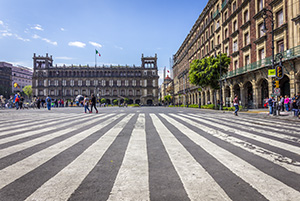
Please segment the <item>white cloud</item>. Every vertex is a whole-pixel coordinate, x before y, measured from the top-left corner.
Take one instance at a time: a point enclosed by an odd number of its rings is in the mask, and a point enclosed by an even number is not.
[[[3,34],[2,32],[2,36],[6,37],[7,36],[12,36],[13,34],[8,32],[4,32]]]
[[[46,38],[42,38],[42,37],[36,34],[35,34],[31,37],[35,39],[40,39],[50,44],[57,46],[59,44],[56,42],[54,42]]]
[[[95,47],[101,48],[103,46],[101,44],[94,42],[89,41],[91,42],[88,43]]]
[[[73,46],[83,48],[87,45],[86,44],[78,41],[74,41],[76,42],[69,42],[68,44],[69,46]]]
[[[120,47],[115,45],[115,48],[118,49],[123,50],[123,47]]]
[[[0,20],[0,25],[4,25],[3,21]]]
[[[60,28],[61,31],[65,31],[65,29],[64,28]]]
[[[23,40],[21,41],[27,42],[31,40],[29,39],[25,39],[16,34],[13,35],[19,40]]]
[[[63,56],[61,57],[55,57],[55,59],[60,60],[73,60],[74,58]]]
[[[38,31],[43,31],[44,30],[41,25],[38,24],[33,27],[31,27],[31,29],[40,30]]]

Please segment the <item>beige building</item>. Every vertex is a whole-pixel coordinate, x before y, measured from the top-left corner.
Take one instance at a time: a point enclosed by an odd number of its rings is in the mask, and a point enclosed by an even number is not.
[[[105,98],[110,105],[114,100],[118,100],[119,103],[123,103],[125,98],[129,98],[129,104],[156,105],[158,104],[158,77],[157,56],[155,53],[155,57],[146,57],[142,56],[141,60],[142,64],[141,66],[75,66],[53,66],[53,61],[52,56],[38,56],[34,53],[33,62],[34,67],[33,80],[33,95],[44,98],[48,95],[54,99],[69,99],[73,100],[78,95],[84,95],[91,96],[92,93],[98,96],[98,98]]]
[[[208,87],[203,89],[199,92],[198,87],[190,84],[188,78],[189,64],[195,59],[201,59],[208,56],[212,56],[224,53],[231,57],[231,62],[228,74],[222,78],[222,93],[224,104],[231,105],[232,99],[235,94],[239,95],[242,105],[249,108],[257,108],[262,107],[264,99],[272,93],[272,78],[268,78],[268,69],[272,69],[272,48],[271,21],[271,17],[266,19],[267,32],[263,32],[264,18],[264,9],[272,10],[274,23],[274,48],[275,56],[279,53],[283,54],[284,76],[280,81],[280,87],[281,95],[287,95],[292,96],[300,90],[300,5],[298,0],[227,0],[223,1],[219,0],[209,0],[206,6],[173,58],[174,85],[175,93],[175,103],[184,102],[194,104],[205,104],[219,100],[219,91],[214,91]],[[275,64],[280,61],[276,56]],[[267,12],[268,16],[272,13]]]

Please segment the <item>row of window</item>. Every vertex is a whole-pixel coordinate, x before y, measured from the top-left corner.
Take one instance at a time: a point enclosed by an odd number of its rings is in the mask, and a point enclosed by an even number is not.
[[[101,81],[95,80],[92,81],[88,80],[85,81],[81,80],[71,80],[69,81],[65,80],[61,80],[62,86],[98,86],[99,83],[102,86],[119,86],[117,87],[126,86],[142,86],[146,87],[149,86],[156,87],[157,85],[156,80],[152,80],[152,82],[151,84],[151,80],[138,80],[140,81],[134,80],[122,80],[124,81],[118,80],[99,80]],[[48,80],[48,82],[47,84],[47,80],[36,80],[36,85],[39,86],[59,86],[59,80]]]
[[[129,71],[131,72],[120,71],[122,72],[116,71],[49,71],[49,76],[52,77],[92,77],[111,76],[121,77],[124,76],[135,76],[139,77],[143,74],[142,73],[141,71],[135,72]],[[156,70],[151,70],[153,71],[145,71],[144,70],[143,75],[157,75]],[[42,73],[44,72],[39,72]]]

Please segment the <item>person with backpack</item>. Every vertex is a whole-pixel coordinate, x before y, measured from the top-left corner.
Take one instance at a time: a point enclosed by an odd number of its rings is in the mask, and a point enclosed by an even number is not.
[[[92,94],[91,99],[91,114],[94,106],[94,109],[95,107],[96,113],[98,113],[98,111],[96,107],[96,96],[95,98],[94,94]]]
[[[85,112],[86,114],[86,110],[88,110],[90,114],[91,112],[89,109],[89,100],[85,94],[83,103]]]
[[[48,110],[51,110],[51,104],[52,100],[49,96],[49,94],[46,98],[46,101],[45,99],[47,106]]]

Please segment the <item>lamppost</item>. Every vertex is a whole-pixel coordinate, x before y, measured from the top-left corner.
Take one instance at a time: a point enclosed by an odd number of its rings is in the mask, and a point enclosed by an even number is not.
[[[264,22],[263,23],[263,27],[262,31],[265,33],[267,33],[266,20],[267,19],[269,18],[271,22],[271,26],[272,44],[271,48],[272,50],[272,69],[275,69],[275,65],[274,52],[274,16],[272,11],[268,9],[264,8],[263,11],[263,18]],[[273,80],[272,83],[272,94],[274,94],[275,82],[275,80]],[[276,104],[275,107],[273,109],[273,115],[276,115]],[[268,16],[268,12],[270,13]]]

